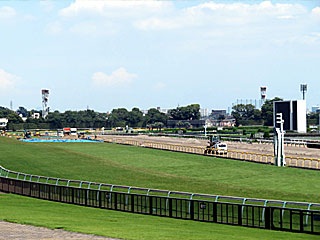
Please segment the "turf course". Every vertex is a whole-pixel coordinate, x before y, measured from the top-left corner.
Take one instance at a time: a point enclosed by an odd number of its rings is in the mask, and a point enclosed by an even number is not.
[[[39,175],[126,185],[182,191],[246,197],[317,202],[320,198],[320,194],[317,190],[320,183],[320,172],[308,170],[289,168],[282,168],[266,165],[201,156],[112,144],[100,143],[25,143],[12,139],[0,137],[0,164],[9,169]],[[188,238],[184,235],[190,235],[190,239],[205,239],[222,238],[225,234],[229,238],[234,235],[237,239],[247,239],[250,235],[258,237],[261,233],[266,239],[271,238],[270,231],[233,227],[216,224],[200,223],[155,217],[130,214],[81,207],[49,202],[9,195],[0,196],[0,204],[8,205],[7,211],[0,211],[0,218],[15,221],[47,226],[55,228],[62,222],[62,226],[69,230],[94,233],[107,236],[124,238],[141,239],[137,229],[146,233],[146,238],[161,239],[168,238]],[[95,222],[103,217],[115,216],[117,224],[101,221],[100,225]],[[65,210],[53,210],[61,206],[77,213],[64,215]],[[309,235],[291,234],[283,238],[290,238],[302,236],[309,238]],[[279,238],[289,233],[272,232]],[[53,218],[47,217],[45,208],[48,212],[54,214]],[[141,224],[136,228],[137,218]],[[141,228],[151,229],[149,233]],[[113,225],[110,229],[106,225]],[[91,218],[93,222],[90,229]],[[191,229],[193,234],[187,232]]]
[[[279,168],[274,166],[224,159],[180,153],[113,144],[101,143],[24,143],[11,139],[0,137],[0,164],[8,169],[33,174],[62,178],[92,181],[115,184],[184,191],[191,192],[248,197],[315,202],[320,198],[320,192],[316,190],[320,184],[320,172],[316,171],[290,168]]]

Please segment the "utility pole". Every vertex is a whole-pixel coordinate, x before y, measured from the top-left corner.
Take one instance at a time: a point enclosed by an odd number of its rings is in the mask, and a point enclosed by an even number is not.
[[[207,124],[205,123],[204,129],[205,137],[207,137]]]

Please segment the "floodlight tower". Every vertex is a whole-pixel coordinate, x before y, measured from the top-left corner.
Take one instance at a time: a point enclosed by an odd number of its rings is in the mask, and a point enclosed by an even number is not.
[[[261,100],[261,105],[263,105],[265,103],[266,99],[266,95],[267,87],[266,86],[262,86],[261,88],[260,86]]]
[[[305,100],[305,94],[307,91],[307,84],[301,84],[300,87],[300,91],[302,92],[303,96],[303,100]]]
[[[41,94],[42,92],[42,117],[45,118],[46,118],[49,112],[48,102],[49,98],[49,90],[47,89],[42,89]]]

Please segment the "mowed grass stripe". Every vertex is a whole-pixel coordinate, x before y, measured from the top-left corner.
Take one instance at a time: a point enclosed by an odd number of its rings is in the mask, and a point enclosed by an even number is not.
[[[259,198],[317,202],[320,198],[320,194],[317,188],[320,183],[320,172],[308,170],[289,168],[279,168],[274,166],[223,159],[180,153],[113,144],[101,143],[24,143],[11,139],[0,137],[0,164],[9,169],[28,173],[61,178],[84,180],[122,185],[138,186],[143,187],[212,194]]]

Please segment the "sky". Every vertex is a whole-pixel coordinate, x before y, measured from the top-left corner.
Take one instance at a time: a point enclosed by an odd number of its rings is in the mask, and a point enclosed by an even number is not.
[[[153,0],[137,1],[0,1],[0,106],[10,107],[10,100],[13,104],[13,109],[23,106],[29,110],[41,108],[41,89],[45,88],[50,90],[49,105],[52,110],[81,110],[89,108],[101,112],[106,112],[118,107],[148,109],[153,107],[170,108],[197,103],[203,108],[214,109],[228,109],[239,99],[260,99],[260,86],[267,86],[267,98],[271,99],[277,96],[286,99],[301,99],[300,84],[305,83],[309,86],[306,96],[308,109],[320,103],[320,0],[286,1],[157,1]]]

